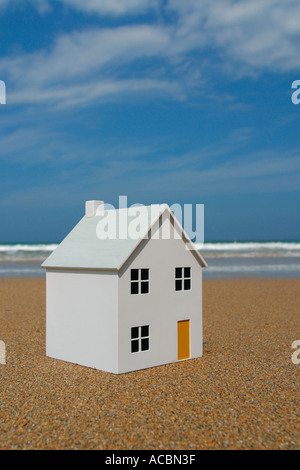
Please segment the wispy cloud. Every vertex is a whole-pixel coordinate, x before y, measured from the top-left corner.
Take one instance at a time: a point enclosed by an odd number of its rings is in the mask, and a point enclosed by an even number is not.
[[[258,73],[262,70],[269,70],[275,72],[280,72],[288,70],[296,70],[300,64],[300,56],[297,52],[300,36],[300,6],[298,0],[290,0],[283,2],[279,0],[213,0],[190,0],[182,2],[181,0],[169,0],[167,8],[178,15],[178,35],[182,37],[183,41],[190,42],[190,47],[200,47],[196,43],[200,30],[201,36],[206,38],[205,46],[215,50],[218,54],[218,60],[233,68],[234,73]]]
[[[145,13],[150,10],[158,8],[159,2],[158,0],[84,0],[86,1],[78,0],[59,0],[66,5],[76,9],[83,12],[91,13],[95,13],[103,15],[107,14],[112,15],[136,14]]]
[[[143,91],[155,92],[160,95],[162,91],[176,98],[182,97],[183,93],[178,82],[171,76],[165,75],[160,65],[154,66],[149,74],[149,67],[125,69],[137,61],[144,61],[165,58],[172,55],[171,35],[168,29],[156,26],[138,25],[129,27],[127,26],[109,29],[96,29],[60,36],[50,49],[44,50],[29,54],[5,58],[0,61],[0,68],[8,79],[12,86],[9,98],[12,104],[32,103],[36,104],[48,102],[53,104],[68,105],[73,105],[107,97],[113,97],[121,94],[136,93]]]
[[[159,0],[87,0],[83,1],[79,0],[56,0],[59,2],[66,6],[66,7],[75,9],[81,12],[94,14],[118,16],[123,15],[132,15],[144,13],[158,8],[159,4]],[[51,10],[51,0],[0,0],[0,9],[9,8],[15,8],[24,6],[28,2],[33,6],[41,13]]]
[[[19,8],[23,8],[28,3],[37,9],[37,11],[41,14],[47,13],[47,12],[51,11],[51,8],[49,0],[0,0],[0,13],[4,11],[6,9],[13,11]]]
[[[126,95],[149,91],[149,96],[163,92],[172,99],[181,99],[202,89],[210,96],[211,90],[206,85],[216,68],[223,73],[229,73],[232,80],[244,74],[255,75],[267,70],[276,73],[300,68],[300,56],[297,49],[300,36],[300,6],[298,0],[245,0],[241,1],[225,0],[174,0],[155,2],[144,0],[90,0],[83,2],[76,0],[60,0],[67,5],[86,13],[96,12],[100,14],[109,13],[120,15],[126,23],[126,13],[145,11],[153,7],[156,11],[164,12],[165,17],[157,13],[156,20],[148,24],[142,24],[132,21],[128,24],[82,30],[60,35],[47,47],[32,53],[24,53],[3,58],[0,62],[1,73],[7,77],[10,92],[8,99],[17,104],[50,104],[62,107],[88,103],[97,100],[121,98]],[[31,0],[44,13],[50,5],[46,0]],[[13,4],[16,8],[22,1],[14,0]],[[8,3],[0,0],[3,9]]]
[[[300,157],[298,151],[281,149],[273,150],[248,151],[249,146],[255,138],[255,130],[248,128],[241,128],[229,134],[227,138],[219,142],[196,149],[190,153],[178,152],[170,146],[173,136],[161,140],[141,141],[99,147],[96,143],[67,140],[63,134],[51,133],[46,137],[44,129],[36,129],[35,134],[30,130],[17,131],[3,140],[3,152],[7,155],[13,155],[15,164],[19,162],[24,151],[32,155],[30,161],[21,163],[25,170],[27,166],[37,166],[48,168],[47,173],[40,172],[38,180],[28,186],[13,184],[5,190],[6,196],[1,198],[1,206],[15,205],[19,201],[30,201],[31,206],[38,207],[59,202],[59,198],[63,198],[65,204],[78,203],[94,194],[99,194],[107,200],[113,200],[117,194],[127,194],[131,199],[141,202],[155,202],[155,194],[152,188],[159,188],[158,200],[170,201],[175,197],[179,200],[200,200],[209,195],[275,193],[285,191],[295,191],[299,188],[300,170]],[[49,170],[55,175],[54,182],[49,177]],[[17,142],[23,142],[23,148]]]

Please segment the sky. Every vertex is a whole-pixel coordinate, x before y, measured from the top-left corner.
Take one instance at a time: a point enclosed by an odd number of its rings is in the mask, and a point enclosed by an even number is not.
[[[292,103],[292,83],[300,78],[300,0],[45,0],[0,0],[0,79],[6,83],[6,104],[0,104],[0,242],[56,242],[64,238],[83,215],[85,200],[103,200],[117,207],[119,196],[126,195],[129,203],[205,204],[205,240],[300,240],[300,106]]]

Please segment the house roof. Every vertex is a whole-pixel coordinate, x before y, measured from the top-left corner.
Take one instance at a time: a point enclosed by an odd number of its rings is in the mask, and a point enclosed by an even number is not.
[[[165,210],[169,212],[177,225],[182,231],[185,241],[192,243],[179,224],[168,206],[165,204],[161,205],[141,206],[138,213],[133,213],[132,208],[116,209],[104,210],[100,215],[98,214],[91,217],[84,216],[74,228],[45,261],[41,267],[48,268],[91,269],[102,269],[119,270],[130,257],[141,242],[147,235],[154,224]],[[121,220],[127,220],[128,227],[138,217],[140,224],[140,234],[138,238],[126,237],[118,236],[122,224]],[[103,234],[104,221],[109,219],[115,221],[115,226],[116,238],[111,237],[102,239],[97,236],[102,226],[101,234]],[[207,266],[206,262],[195,248],[195,254],[199,262],[203,267]]]

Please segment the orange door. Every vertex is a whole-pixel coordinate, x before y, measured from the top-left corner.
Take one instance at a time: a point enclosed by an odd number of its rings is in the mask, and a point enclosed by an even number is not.
[[[178,360],[187,359],[190,357],[190,320],[185,320],[183,321],[179,321],[178,324]]]

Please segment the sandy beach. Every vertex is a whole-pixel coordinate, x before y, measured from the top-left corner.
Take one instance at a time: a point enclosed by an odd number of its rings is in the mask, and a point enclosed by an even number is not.
[[[6,343],[8,364],[0,366],[0,449],[259,449],[300,449],[299,410],[299,378],[300,366],[291,362],[292,342],[300,339],[300,279],[272,279],[204,280],[204,357],[118,376],[47,358],[45,354],[45,279],[1,278],[0,283],[0,339]]]

